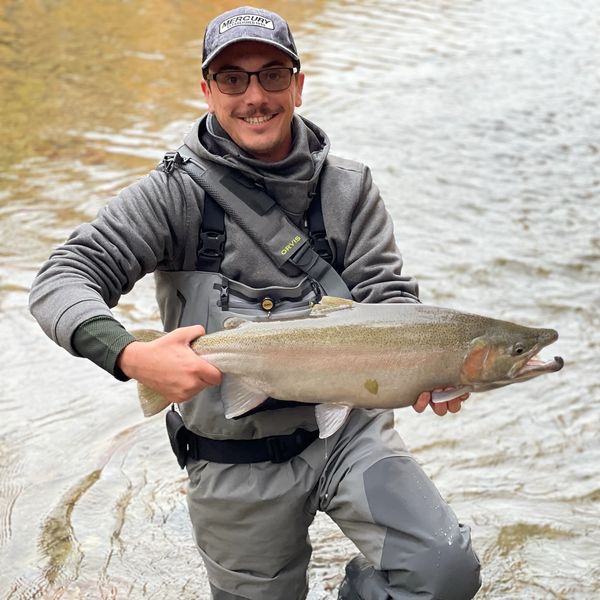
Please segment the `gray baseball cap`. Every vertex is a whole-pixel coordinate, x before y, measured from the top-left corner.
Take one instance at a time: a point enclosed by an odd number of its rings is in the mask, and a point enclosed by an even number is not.
[[[203,47],[202,68],[205,72],[210,62],[224,49],[231,44],[243,41],[256,41],[266,43],[278,48],[290,56],[299,69],[300,61],[290,29],[286,21],[279,15],[273,12],[248,6],[244,6],[226,12],[213,19],[208,25],[205,32]]]

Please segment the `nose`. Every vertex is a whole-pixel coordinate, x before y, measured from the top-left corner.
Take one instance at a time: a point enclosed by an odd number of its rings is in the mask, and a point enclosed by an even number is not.
[[[248,87],[244,95],[244,99],[248,102],[254,104],[263,102],[268,92],[264,89],[260,83],[258,78],[258,74],[254,73],[250,75],[250,79]]]

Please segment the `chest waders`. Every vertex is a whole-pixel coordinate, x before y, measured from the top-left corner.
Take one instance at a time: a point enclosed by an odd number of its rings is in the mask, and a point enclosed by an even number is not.
[[[317,191],[307,214],[308,234],[296,227],[285,215],[273,199],[248,178],[224,166],[202,163],[186,145],[176,152],[167,154],[163,162],[167,175],[177,168],[185,173],[205,191],[204,204],[195,271],[155,271],[157,298],[165,330],[170,331],[178,327],[201,324],[210,333],[221,330],[229,317],[241,317],[252,321],[308,315],[312,305],[324,295],[351,298],[349,290],[330,262],[333,258],[324,227],[320,198]],[[167,428],[172,446],[182,469],[188,457],[224,463],[285,462],[302,451],[319,436],[312,405],[269,398],[257,409],[237,419],[225,419],[220,386],[211,386],[192,399],[179,405],[180,414],[173,409],[167,412]],[[255,288],[229,278],[220,272],[226,236],[224,220],[225,213],[243,229],[271,261],[280,269],[289,264],[295,266],[302,273],[297,284],[290,287],[271,286]]]

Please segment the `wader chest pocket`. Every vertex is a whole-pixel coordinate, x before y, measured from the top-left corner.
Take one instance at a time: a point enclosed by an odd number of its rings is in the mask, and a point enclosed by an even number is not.
[[[312,305],[320,300],[321,292],[317,284],[308,278],[304,278],[300,283],[292,287],[281,287],[253,288],[236,281],[223,278],[220,288],[219,305],[222,310],[231,312],[238,316],[259,320],[266,317],[288,318],[309,313]]]

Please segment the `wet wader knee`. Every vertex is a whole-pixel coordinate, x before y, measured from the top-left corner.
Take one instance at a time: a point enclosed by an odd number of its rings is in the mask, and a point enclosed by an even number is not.
[[[338,600],[402,600],[406,599],[469,600],[474,597],[480,586],[479,570],[480,566],[476,555],[471,552],[442,552],[438,555],[434,549],[435,557],[418,557],[413,561],[408,561],[407,566],[411,571],[378,571],[361,556],[354,557],[346,567],[345,577],[340,586]]]
[[[328,493],[329,499],[323,508],[356,545],[367,560],[361,557],[350,562],[344,582],[340,589],[340,600],[470,600],[479,589],[479,561],[471,546],[469,527],[460,524],[427,475],[403,447],[389,415],[382,414],[365,426],[355,416],[342,435],[349,438],[343,453],[336,458],[335,471],[344,475],[340,480],[332,479],[322,494]]]
[[[470,530],[467,526],[458,523],[454,514],[442,498],[432,482],[414,461],[407,457],[398,457],[394,460],[386,459],[374,465],[363,474],[370,509],[376,522],[388,524],[381,557],[381,567],[385,569],[390,599],[397,600],[419,597],[440,600],[470,600],[480,587],[480,562],[471,547]],[[386,498],[384,482],[390,482],[399,487],[414,485],[414,491],[408,499],[404,493],[404,504],[400,510]],[[417,546],[407,548],[406,537],[407,528],[403,521],[413,519],[413,530],[408,532],[420,538]],[[410,479],[407,478],[407,466],[411,472]],[[370,596],[365,596],[363,600],[370,600]]]

